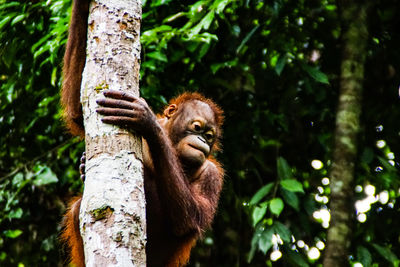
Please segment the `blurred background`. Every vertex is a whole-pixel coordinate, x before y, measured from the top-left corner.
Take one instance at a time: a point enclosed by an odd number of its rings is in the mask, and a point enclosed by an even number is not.
[[[327,243],[327,231],[332,225],[329,207],[331,199],[329,170],[332,164],[337,106],[339,97],[340,68],[343,57],[343,33],[348,25],[343,24],[341,5],[332,0],[234,0],[203,0],[197,1],[143,0],[141,94],[158,113],[172,96],[185,91],[198,91],[213,99],[225,110],[226,120],[224,127],[223,150],[217,156],[227,171],[218,212],[212,228],[198,244],[192,254],[189,266],[321,266]],[[61,120],[59,98],[62,62],[72,1],[0,0],[0,266],[62,266],[66,264],[64,247],[58,242],[61,218],[69,198],[82,191],[78,169],[80,156],[84,149],[84,142],[68,134]],[[400,2],[393,0],[371,2],[367,18],[366,59],[361,102],[361,123],[357,140],[358,150],[348,212],[350,217],[351,240],[348,261],[352,266],[398,266],[400,251],[399,189],[400,117],[399,101],[400,41]]]

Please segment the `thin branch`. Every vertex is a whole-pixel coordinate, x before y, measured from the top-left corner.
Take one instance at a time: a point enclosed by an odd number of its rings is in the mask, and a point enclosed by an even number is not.
[[[50,155],[54,153],[54,152],[58,150],[62,147],[69,144],[77,143],[80,141],[79,138],[73,137],[75,138],[71,138],[64,142],[45,152],[29,161],[24,164],[21,165],[13,170],[7,174],[1,177],[0,178],[0,183],[8,178],[13,176],[20,171],[20,170],[25,168],[28,169],[28,165],[29,166],[48,155]]]

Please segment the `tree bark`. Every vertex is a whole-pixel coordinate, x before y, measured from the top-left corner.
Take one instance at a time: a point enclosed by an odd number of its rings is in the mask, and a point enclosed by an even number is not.
[[[338,107],[336,118],[335,145],[333,152],[333,159],[330,172],[331,184],[331,192],[330,205],[331,221],[327,239],[327,247],[325,252],[323,265],[326,267],[341,266],[348,266],[349,249],[351,242],[351,235],[354,210],[353,193],[354,168],[357,154],[357,138],[360,128],[360,121],[362,90],[364,77],[364,67],[366,55],[366,46],[368,34],[366,21],[367,13],[367,3],[360,1],[345,1],[340,1],[342,12],[343,37],[342,42],[343,52],[342,57],[340,83],[340,91]]]
[[[146,242],[145,200],[143,178],[142,151],[141,139],[120,128],[102,123],[100,117],[96,112],[96,99],[103,97],[102,90],[111,89],[130,92],[139,95],[140,34],[141,8],[140,0],[97,0],[91,2],[88,25],[87,58],[82,80],[81,91],[81,100],[83,108],[85,129],[86,151],[87,158],[85,187],[80,212],[80,227],[83,240],[86,266],[146,266],[145,246]]]

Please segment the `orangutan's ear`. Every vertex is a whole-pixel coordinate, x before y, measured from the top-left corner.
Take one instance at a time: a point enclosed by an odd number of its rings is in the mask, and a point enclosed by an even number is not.
[[[173,115],[177,110],[177,105],[173,104],[169,105],[164,111],[164,116],[168,118],[171,118]]]

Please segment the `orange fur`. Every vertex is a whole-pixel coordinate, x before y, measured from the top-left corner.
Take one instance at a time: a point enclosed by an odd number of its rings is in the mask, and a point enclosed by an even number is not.
[[[168,110],[168,106],[174,105],[179,108],[182,104],[188,101],[190,101],[197,100],[205,103],[209,105],[210,109],[211,108],[215,115],[216,125],[220,126],[223,125],[224,119],[224,113],[222,109],[212,100],[208,98],[206,98],[203,94],[196,92],[185,92],[170,100],[168,105],[164,110]],[[220,151],[221,149],[220,138],[222,135],[222,131],[221,127],[218,127],[217,138],[217,139],[214,145],[213,144],[212,152]],[[160,118],[165,117],[165,114],[161,113],[156,115]]]
[[[183,242],[177,251],[172,257],[170,261],[166,266],[167,267],[179,267],[184,266],[188,263],[190,256],[191,250],[194,246],[196,244],[197,238],[198,237],[190,237],[185,241]]]
[[[61,102],[63,110],[63,117],[67,127],[72,135],[84,136],[82,110],[80,102],[80,92],[82,73],[85,65],[86,55],[87,24],[90,0],[74,0],[73,5],[71,19],[69,27],[69,34],[64,57],[63,74],[63,83],[61,93]]]
[[[85,265],[83,247],[83,243],[82,238],[80,234],[79,223],[79,214],[81,199],[81,195],[76,197],[72,198],[68,205],[68,209],[64,217],[63,224],[63,231],[61,235],[61,240],[67,244],[70,251],[70,261],[72,266],[79,267],[84,267]]]
[[[175,105],[179,107],[182,103],[189,101],[197,100],[205,103],[208,104],[213,111],[215,115],[216,121],[216,125],[222,125],[223,123],[224,117],[222,109],[218,106],[215,102],[201,94],[196,92],[184,92],[184,93],[175,98],[174,98],[169,101],[169,105],[175,104]]]
[[[63,75],[63,84],[61,94],[61,102],[63,110],[63,117],[67,127],[71,134],[84,137],[83,119],[80,101],[80,89],[83,69],[85,65],[86,55],[87,23],[90,0],[74,0],[71,19],[69,29],[69,35],[64,58]],[[85,263],[82,238],[80,234],[79,223],[79,214],[81,197],[75,197],[70,202],[63,221],[64,229],[61,235],[61,239],[67,244],[70,251],[71,266],[84,267]],[[215,114],[215,119],[218,131],[216,144],[213,145],[212,151],[219,150],[219,143],[218,139],[222,134],[220,129],[224,118],[222,110],[211,100],[198,93],[185,93],[170,101],[170,105],[175,105],[178,109],[184,102],[198,100],[208,104]],[[169,259],[167,267],[180,267],[186,265],[189,259],[191,249],[195,245],[198,235],[194,235],[187,238],[180,243],[177,250]],[[220,164],[211,157],[210,159],[217,167],[219,176],[223,176],[223,170]],[[214,207],[207,211],[212,217],[216,207]],[[218,199],[220,188],[217,192],[213,192],[217,197],[213,199]],[[166,116],[164,115],[157,115],[160,117]],[[156,251],[157,256],[160,254]]]

